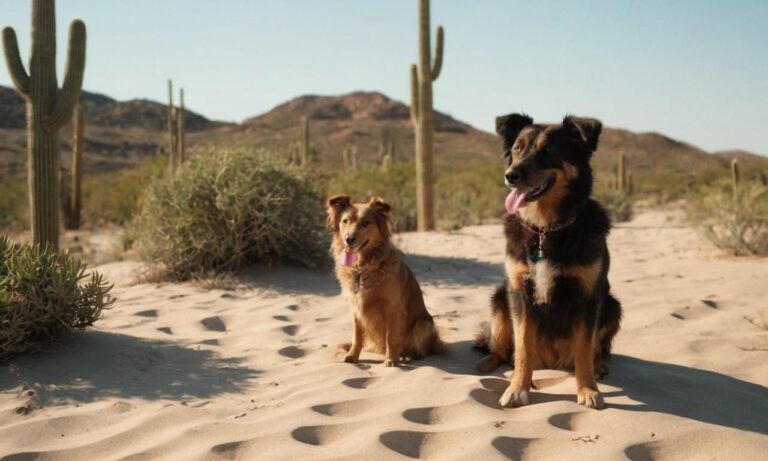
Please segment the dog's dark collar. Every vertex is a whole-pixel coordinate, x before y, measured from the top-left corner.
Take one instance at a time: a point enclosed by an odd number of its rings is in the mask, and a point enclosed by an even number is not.
[[[528,258],[535,263],[546,258],[544,246],[548,234],[560,231],[572,225],[577,220],[575,216],[566,221],[553,223],[549,226],[542,228],[530,225],[520,215],[514,214],[520,224],[527,233],[526,237]]]
[[[576,215],[568,220],[561,222],[557,222],[543,228],[529,224],[520,216],[516,212],[515,216],[522,227],[528,231],[533,234],[540,235],[545,235],[549,233],[557,232],[566,228],[572,225],[576,220]]]

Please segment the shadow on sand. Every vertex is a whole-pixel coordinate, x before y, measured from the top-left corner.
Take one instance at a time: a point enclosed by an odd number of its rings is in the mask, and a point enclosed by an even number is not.
[[[340,294],[340,287],[331,268],[312,270],[304,269],[293,266],[269,266],[257,265],[242,270],[237,277],[238,282],[250,287],[273,290],[282,294],[297,295],[304,294],[322,296],[335,296]],[[465,258],[427,256],[423,255],[405,255],[404,260],[421,284],[454,285],[493,285],[501,283],[503,279],[503,266]]]
[[[768,435],[768,388],[715,372],[683,366],[651,361],[615,354],[609,363],[610,373],[600,383],[619,389],[604,393],[610,408],[636,412],[658,412],[695,420],[706,423]],[[449,353],[414,362],[411,366],[433,366],[451,374],[480,375],[474,364],[483,355],[471,349],[471,340],[451,344]],[[502,374],[511,368],[502,366],[493,373],[480,379],[482,387],[472,391],[472,397],[481,404],[498,409],[498,398],[509,384]],[[559,401],[575,402],[575,393],[560,394],[532,391],[530,398],[531,404]],[[611,403],[611,397],[626,396],[639,403],[621,404]]]
[[[221,357],[209,350],[200,350],[169,342],[155,341],[117,334],[89,331],[74,336],[63,345],[60,350],[43,352],[16,360],[8,366],[0,366],[0,390],[6,390],[24,384],[36,390],[38,400],[42,405],[72,402],[94,402],[106,397],[156,399],[207,399],[221,394],[241,391],[248,381],[260,375],[258,370],[240,367],[240,360]]]
[[[483,262],[472,259],[453,257],[441,257],[411,254],[406,254],[404,260],[420,283],[443,285],[491,285],[500,284],[503,279],[504,271],[502,265]]]

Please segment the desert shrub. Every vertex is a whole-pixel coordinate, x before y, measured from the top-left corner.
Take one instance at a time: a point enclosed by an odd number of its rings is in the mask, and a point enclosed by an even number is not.
[[[734,195],[729,182],[724,180],[705,187],[701,187],[690,195],[686,215],[689,223],[703,232],[705,236],[718,247],[728,251],[737,256],[746,255],[768,255],[768,187],[757,181],[743,183],[738,194]]]
[[[599,188],[595,191],[594,198],[605,208],[609,215],[612,222],[616,223],[629,221],[633,217],[634,198],[632,194],[623,193],[607,187],[605,188]]]
[[[500,219],[505,215],[504,200],[508,192],[503,182],[502,173],[497,165],[491,164],[456,172],[440,175],[436,184],[436,207],[435,211],[438,227],[442,229],[456,229],[469,225],[479,224],[488,220]]]
[[[5,177],[0,179],[0,230],[7,231],[16,231],[24,228],[28,223],[28,210],[27,206],[28,198],[28,193],[25,179],[16,177]]]
[[[379,166],[368,166],[360,168],[357,172],[338,175],[329,182],[326,195],[346,194],[352,197],[353,201],[359,202],[367,200],[370,196],[380,196],[384,198],[395,206],[395,230],[400,231],[406,231],[415,230],[417,226],[417,218],[415,190],[415,170],[413,163],[394,163],[389,171],[383,171]]]
[[[108,295],[111,288],[97,272],[86,273],[86,267],[82,262],[67,255],[59,255],[43,247],[17,244],[12,242],[5,236],[0,236],[0,359],[33,351],[71,331],[84,329],[99,319],[103,309],[108,309],[116,301]]]
[[[272,263],[283,262],[316,268],[327,261],[327,233],[324,229],[325,218],[322,197],[313,187],[313,183],[300,171],[278,163],[266,151],[236,150],[202,153],[185,164],[173,175],[168,175],[151,182],[142,198],[140,211],[131,225],[138,253],[143,259],[157,263],[160,277],[171,280],[186,280],[197,276],[232,271],[246,264],[258,262]]]

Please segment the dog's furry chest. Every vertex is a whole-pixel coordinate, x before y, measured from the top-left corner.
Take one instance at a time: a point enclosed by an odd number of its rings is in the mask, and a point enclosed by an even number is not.
[[[533,300],[536,304],[548,304],[552,298],[552,293],[554,292],[556,284],[556,279],[560,274],[560,268],[547,259],[542,259],[535,263],[529,262],[529,273],[527,277],[527,281],[532,284]]]

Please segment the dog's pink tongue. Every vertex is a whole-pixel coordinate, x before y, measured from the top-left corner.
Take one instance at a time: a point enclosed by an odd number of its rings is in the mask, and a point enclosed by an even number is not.
[[[518,210],[527,206],[527,202],[525,202],[525,194],[517,188],[513,188],[505,200],[505,207],[509,214],[513,214],[518,211]]]
[[[357,259],[357,254],[354,252],[344,251],[343,254],[343,264],[348,267],[354,265]]]

